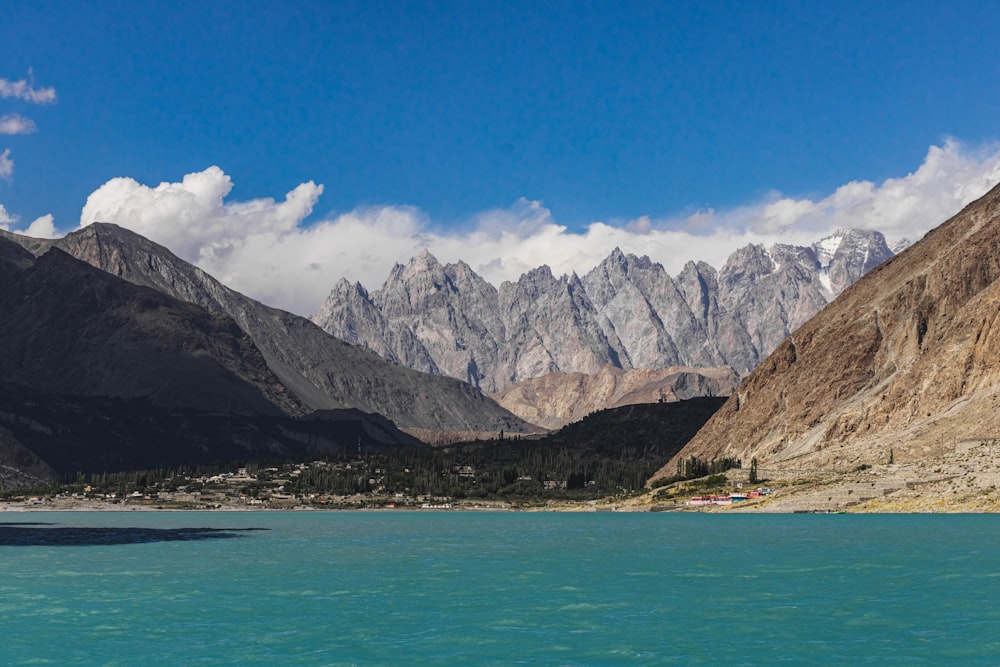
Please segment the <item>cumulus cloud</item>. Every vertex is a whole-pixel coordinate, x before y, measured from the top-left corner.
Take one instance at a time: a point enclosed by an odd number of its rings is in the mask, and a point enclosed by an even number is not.
[[[54,222],[54,217],[50,214],[46,214],[36,219],[23,231],[17,233],[36,238],[57,238],[62,236],[56,228]]]
[[[27,228],[22,230],[15,227],[19,219],[18,216],[12,214],[2,205],[0,205],[0,229],[36,238],[56,238],[61,236],[54,224],[54,219],[52,215],[48,214],[38,218],[30,224]]]
[[[5,98],[13,98],[22,100],[37,104],[43,104],[54,103],[56,100],[56,91],[53,87],[35,89],[27,80],[11,81],[4,78],[0,78],[0,97]]]
[[[270,198],[234,203],[223,202],[233,187],[231,180],[220,168],[212,166],[204,171],[185,175],[180,183],[162,183],[153,188],[140,184],[132,178],[113,178],[89,196],[81,214],[81,226],[94,222],[115,222],[163,244],[182,257],[214,265],[235,253],[258,236],[278,237],[295,231],[305,217],[310,214],[324,188],[312,182],[301,184],[286,195],[285,201],[279,203]]]
[[[516,279],[527,270],[547,263],[556,275],[587,272],[617,246],[624,251],[649,256],[675,274],[691,258],[720,267],[732,251],[749,243],[811,243],[841,226],[883,231],[889,241],[918,237],[1000,182],[1000,147],[969,150],[953,140],[931,148],[917,171],[879,184],[865,181],[850,182],[820,200],[788,198],[776,193],[759,202],[726,211],[707,210],[682,218],[643,218],[614,225],[596,221],[577,233],[558,223],[541,203],[522,198],[509,208],[484,212],[459,231],[442,229],[418,209],[400,206],[368,207],[305,224],[324,188],[312,182],[301,184],[279,201],[268,198],[241,202],[226,202],[233,183],[218,166],[184,176],[181,182],[148,187],[128,178],[112,179],[89,197],[81,215],[81,227],[94,221],[113,222],[132,229],[164,245],[234,288],[267,303],[303,314],[312,314],[339,278],[359,281],[371,290],[380,286],[394,263],[403,263],[426,247],[443,262],[464,260],[493,284]]]
[[[37,131],[37,127],[32,120],[16,114],[7,114],[0,117],[0,134],[9,135],[18,135],[31,134]]]
[[[14,164],[13,160],[10,159],[10,149],[5,149],[0,155],[0,178],[8,178],[13,174]]]

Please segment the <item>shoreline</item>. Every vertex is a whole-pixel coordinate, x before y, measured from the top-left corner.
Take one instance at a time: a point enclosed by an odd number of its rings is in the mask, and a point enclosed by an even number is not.
[[[342,497],[331,503],[289,498],[258,504],[217,496],[201,501],[182,501],[160,498],[113,500],[64,496],[33,496],[19,500],[0,501],[0,512],[16,513],[61,511],[70,512],[302,512],[329,511],[398,512],[622,512],[740,514],[850,513],[855,514],[894,513],[1000,513],[1000,450],[986,442],[969,445],[961,451],[919,461],[862,465],[844,471],[820,467],[808,468],[799,460],[795,469],[776,463],[762,467],[761,473],[774,493],[725,506],[691,506],[686,503],[696,492],[683,486],[651,489],[632,497],[611,497],[581,501],[535,499],[523,501],[447,499],[428,501],[370,496]],[[736,489],[749,483],[747,471],[736,469],[726,472],[729,485]]]

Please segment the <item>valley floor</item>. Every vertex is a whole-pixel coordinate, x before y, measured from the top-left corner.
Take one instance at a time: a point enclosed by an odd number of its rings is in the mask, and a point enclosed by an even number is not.
[[[404,499],[365,495],[325,498],[289,498],[278,501],[262,502],[218,494],[206,495],[203,502],[172,502],[163,498],[119,498],[114,500],[74,497],[68,494],[14,498],[0,502],[0,511],[62,510],[66,511],[247,510],[369,510],[402,511],[544,511],[595,512],[694,511],[721,513],[798,513],[823,512],[876,513],[1000,513],[1000,442],[988,440],[964,442],[956,451],[922,461],[858,466],[848,471],[811,470],[786,467],[761,467],[761,473],[773,494],[724,506],[693,507],[687,504],[691,496],[700,493],[661,487],[633,497],[613,497],[588,501],[542,500],[505,501],[438,498]],[[726,476],[733,487],[750,488],[747,470],[730,470]]]
[[[1000,446],[993,440],[963,442],[956,451],[920,461],[888,464],[863,465],[847,471],[814,470],[773,467],[762,469],[768,485],[775,489],[774,493],[762,498],[738,502],[728,506],[688,507],[683,496],[666,503],[657,501],[657,489],[629,502],[651,508],[734,513],[757,512],[780,513],[813,512],[886,513],[981,513],[1000,512]],[[733,470],[728,475],[735,484],[744,480],[747,471]]]

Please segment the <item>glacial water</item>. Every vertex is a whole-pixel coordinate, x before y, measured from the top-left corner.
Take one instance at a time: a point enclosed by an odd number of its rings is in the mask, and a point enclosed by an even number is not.
[[[839,515],[724,516],[700,514],[398,513],[7,513],[0,516],[0,665],[724,665],[999,664],[1000,658],[1000,516],[877,516]]]

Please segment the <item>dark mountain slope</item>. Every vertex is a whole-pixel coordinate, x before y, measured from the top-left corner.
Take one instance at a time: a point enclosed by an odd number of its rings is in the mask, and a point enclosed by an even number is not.
[[[565,427],[541,440],[547,446],[566,446],[598,452],[611,456],[627,449],[656,451],[659,456],[670,457],[682,448],[702,426],[722,405],[726,399],[718,397],[698,397],[674,402],[629,405],[599,411]]]
[[[5,422],[10,420],[10,413],[0,413],[0,491],[3,491],[52,482],[57,476],[54,470],[32,451],[25,446],[6,428],[1,425]]]
[[[313,409],[353,408],[385,415],[401,427],[433,430],[498,431],[518,432],[528,429],[524,422],[467,384],[440,376],[431,376],[391,363],[377,355],[334,338],[306,319],[262,304],[228,288],[204,272],[171,254],[168,250],[132,232],[113,225],[93,224],[60,240],[47,242],[6,234],[37,254],[52,246],[60,247],[75,257],[134,284],[146,286],[217,313],[229,315],[253,341],[269,367],[303,404]]]
[[[135,286],[91,267],[55,248],[32,262],[8,241],[0,239],[3,254],[0,296],[0,378],[45,392],[125,398],[147,398],[156,405],[243,414],[303,413],[305,409],[268,369],[261,354],[233,321],[147,288]]]
[[[397,430],[390,422],[382,417],[349,410],[318,413],[304,417],[214,414],[191,410],[167,410],[141,399],[125,400],[102,397],[55,395],[0,381],[0,464],[43,479],[80,472],[98,472],[190,466],[213,463],[245,463],[249,461],[301,460],[326,455],[357,452],[359,445],[364,452],[393,447],[425,447],[419,441]]]

